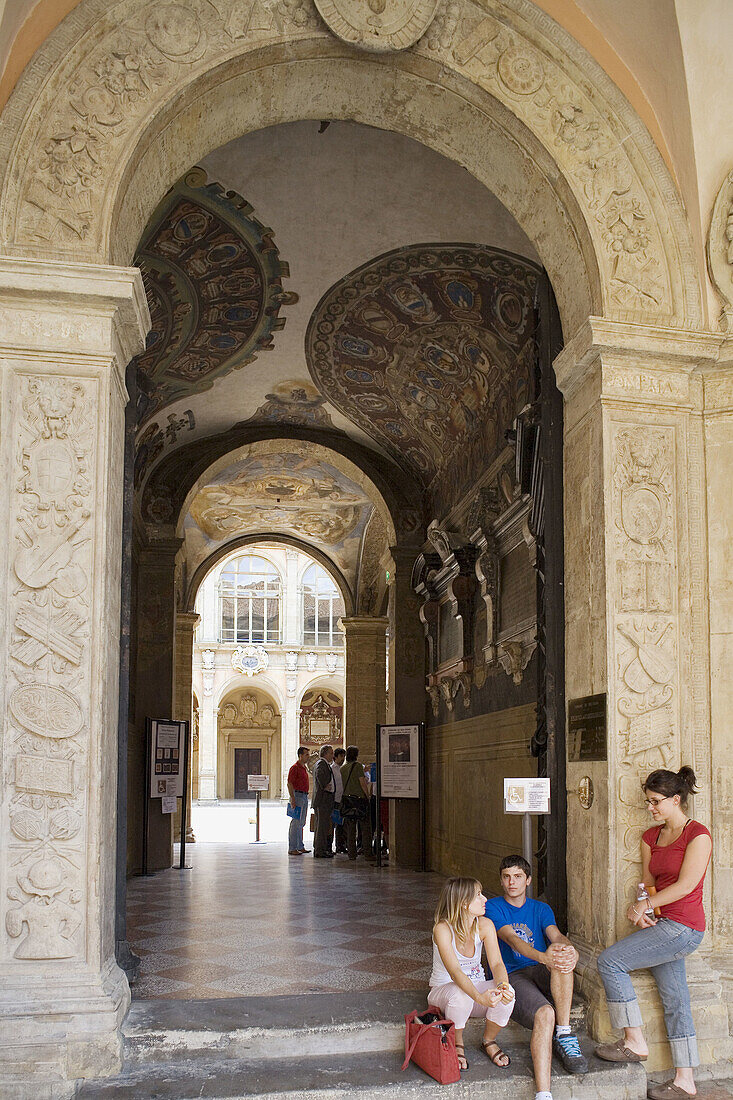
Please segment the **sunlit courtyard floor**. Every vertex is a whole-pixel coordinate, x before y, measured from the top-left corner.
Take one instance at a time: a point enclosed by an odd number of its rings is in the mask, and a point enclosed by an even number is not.
[[[442,882],[441,876],[373,866],[338,855],[332,860],[313,860],[312,855],[288,856],[287,819],[283,803],[262,803],[261,845],[254,842],[254,803],[230,803],[194,808],[192,823],[197,842],[186,847],[189,870],[172,869],[128,882],[128,941],[142,962],[132,996],[192,999],[322,992],[397,990],[426,990],[430,967],[432,915]],[[311,847],[312,834],[306,833],[306,846]]]

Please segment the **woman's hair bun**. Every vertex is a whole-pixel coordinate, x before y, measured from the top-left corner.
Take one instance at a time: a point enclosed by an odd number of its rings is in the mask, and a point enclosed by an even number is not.
[[[697,780],[694,770],[689,766],[685,765],[680,768],[677,774],[681,787],[686,794],[694,794],[697,790]]]

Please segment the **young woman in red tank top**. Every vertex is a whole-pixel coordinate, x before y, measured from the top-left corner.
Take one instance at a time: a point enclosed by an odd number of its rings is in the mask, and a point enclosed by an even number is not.
[[[692,768],[684,767],[676,773],[662,769],[652,772],[643,785],[646,803],[654,823],[641,837],[642,878],[647,888],[656,890],[650,903],[659,911],[659,918],[649,913],[649,901],[637,901],[628,908],[627,917],[638,930],[601,953],[597,966],[603,981],[612,1025],[624,1029],[624,1038],[613,1044],[603,1044],[595,1052],[608,1061],[637,1062],[646,1060],[649,1051],[641,1028],[642,1018],[629,973],[642,968],[650,969],[656,981],[664,1009],[665,1023],[675,1069],[674,1080],[661,1085],[650,1085],[647,1095],[652,1100],[669,1100],[697,1095],[693,1072],[699,1061],[685,968],[685,957],[696,949],[704,936],[705,918],[702,902],[703,881],[711,858],[712,840],[707,827],[687,817],[687,799],[696,789],[696,778]]]

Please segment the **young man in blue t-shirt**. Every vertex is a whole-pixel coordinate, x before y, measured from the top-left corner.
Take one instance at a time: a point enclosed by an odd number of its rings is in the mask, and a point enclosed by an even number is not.
[[[587,1072],[588,1066],[569,1024],[573,987],[573,973],[579,954],[557,927],[553,910],[546,904],[526,896],[527,887],[531,880],[531,866],[522,856],[512,855],[501,860],[500,873],[503,896],[487,900],[485,911],[496,927],[501,952],[516,998],[513,1019],[532,1031],[531,1050],[537,1092],[534,1100],[551,1100],[551,1062],[553,1050],[568,1072],[575,1074]]]

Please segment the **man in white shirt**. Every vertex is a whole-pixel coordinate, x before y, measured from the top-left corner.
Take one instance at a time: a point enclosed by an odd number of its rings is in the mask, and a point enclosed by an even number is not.
[[[338,812],[343,794],[343,779],[341,773],[341,766],[344,762],[345,756],[345,749],[337,747],[334,751],[334,759],[331,766],[334,776],[335,783],[334,802],[334,809]],[[341,825],[335,825],[335,849],[336,853],[346,854],[346,840],[345,827],[342,823]]]
[[[334,804],[335,780],[331,765],[335,754],[331,745],[323,745],[320,750],[320,756],[314,771],[314,790],[312,804],[315,815],[315,828],[313,854],[315,858],[333,858],[331,847],[331,815]]]

